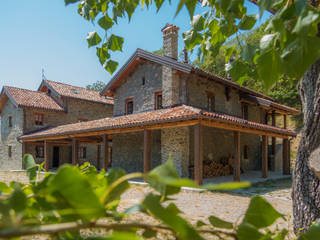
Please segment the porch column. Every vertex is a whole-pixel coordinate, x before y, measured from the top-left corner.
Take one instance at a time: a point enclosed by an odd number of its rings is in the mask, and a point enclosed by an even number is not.
[[[198,124],[194,126],[194,178],[195,182],[199,185],[202,185],[203,177],[203,154],[202,127],[200,124]]]
[[[146,174],[150,171],[151,165],[151,130],[144,130],[144,173]]]
[[[44,159],[45,165],[44,163],[45,171],[47,171],[49,170],[49,145],[47,141],[44,141]]]
[[[97,146],[97,170],[100,170],[100,164],[101,150],[101,146],[99,143]]]
[[[290,173],[290,154],[289,150],[290,148],[289,144],[290,144],[288,139],[283,139],[283,149],[282,147],[283,151],[283,175],[289,175]]]
[[[234,164],[233,169],[234,181],[240,181],[240,176],[241,172],[240,167],[241,166],[240,159],[241,154],[240,149],[240,132],[236,131],[234,131]]]
[[[262,135],[262,178],[267,178],[268,176],[268,137],[264,135],[263,137]]]
[[[108,136],[106,133],[103,137],[104,154],[103,161],[103,168],[106,172],[108,171],[109,159],[109,151]]]
[[[79,161],[78,162],[79,156],[79,141],[75,139],[72,139],[72,165],[78,165]]]
[[[287,127],[287,115],[284,114],[283,117],[283,123],[284,127],[282,128],[286,129]]]
[[[22,144],[22,159],[27,152],[27,145],[24,141]],[[22,169],[25,169],[25,166],[23,160],[22,163]]]
[[[276,155],[275,157],[276,153],[276,138],[274,137],[272,137],[272,139],[271,154],[273,155],[273,159],[271,159],[272,163],[270,167],[272,171],[273,170],[275,169]],[[272,111],[272,126],[276,126],[276,118],[275,113],[276,112]]]

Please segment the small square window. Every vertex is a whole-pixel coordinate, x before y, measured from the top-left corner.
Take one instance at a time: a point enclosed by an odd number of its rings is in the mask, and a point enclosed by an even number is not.
[[[13,126],[12,121],[12,116],[9,116],[8,119],[8,123],[9,127],[12,127]]]
[[[87,148],[85,147],[80,147],[79,151],[80,149],[80,158],[85,159],[86,158]]]
[[[126,114],[129,115],[127,114],[132,114],[133,112],[133,99],[131,98],[132,99],[127,99],[126,102]]]
[[[36,158],[44,158],[44,147],[42,146],[36,146],[35,148],[36,154]]]
[[[207,107],[208,111],[213,112],[215,111],[215,95],[212,93],[207,93]]]
[[[35,121],[35,125],[40,126],[44,125],[43,124],[43,120],[44,116],[45,115],[37,113],[34,115]]]
[[[248,104],[244,103],[242,105],[242,118],[246,120],[248,120]]]
[[[8,157],[11,158],[12,156],[12,146],[8,146]]]
[[[162,101],[162,92],[160,91],[158,92],[156,92],[155,95],[155,107],[156,111],[157,109],[161,109],[163,108]]]

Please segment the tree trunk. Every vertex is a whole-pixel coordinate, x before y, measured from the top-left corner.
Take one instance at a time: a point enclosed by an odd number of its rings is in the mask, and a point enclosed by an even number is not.
[[[319,151],[320,145],[320,60],[318,60],[305,74],[300,83],[300,89],[304,119],[304,126],[302,130],[302,135],[298,150],[293,177],[292,194],[293,207],[294,227],[295,232],[306,231],[312,223],[320,220],[320,181],[313,172],[309,168],[310,155],[315,151]]]

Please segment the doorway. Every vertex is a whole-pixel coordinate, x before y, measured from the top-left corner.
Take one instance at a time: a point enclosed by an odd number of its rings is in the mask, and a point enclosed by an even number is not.
[[[54,168],[58,168],[59,166],[59,147],[53,147],[53,162],[52,167]]]

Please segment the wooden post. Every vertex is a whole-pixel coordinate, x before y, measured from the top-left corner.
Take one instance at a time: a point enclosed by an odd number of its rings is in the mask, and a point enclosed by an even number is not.
[[[44,141],[44,159],[45,165],[44,163],[45,171],[47,171],[49,170],[49,145],[47,141]]]
[[[150,171],[151,165],[151,130],[144,130],[144,173],[146,174]]]
[[[106,133],[103,137],[104,152],[103,163],[103,168],[106,172],[108,171],[109,159],[109,145],[108,136]]]
[[[79,141],[75,139],[72,139],[72,165],[78,165],[79,161],[78,162],[79,156]]]
[[[267,178],[268,176],[268,137],[264,135],[263,137],[262,135],[262,178]]]
[[[283,139],[283,175],[289,175],[290,173],[290,159],[289,154],[290,156],[289,148],[290,150],[289,144],[289,140],[287,139]]]
[[[194,126],[194,178],[195,182],[199,185],[202,185],[203,177],[203,151],[202,132],[202,126],[199,124],[198,124]]]
[[[287,116],[285,113],[283,116],[283,123],[284,127],[282,128],[286,129],[287,127]]]
[[[27,152],[27,145],[24,141],[22,144],[22,159],[23,159],[24,156]],[[23,169],[25,169],[25,166],[22,160],[22,168]]]
[[[240,181],[240,176],[241,172],[240,167],[240,158],[241,154],[240,147],[240,132],[236,131],[234,131],[234,164],[233,169],[234,181]]]
[[[101,152],[101,146],[99,143],[97,146],[97,170],[100,170],[100,166]]]
[[[271,161],[271,167],[270,165],[271,170],[274,170],[275,169],[276,155],[276,138],[274,137],[272,137],[271,153],[273,156],[272,160],[271,158],[272,163]],[[276,112],[272,111],[272,126],[276,126],[276,118],[275,113]]]

